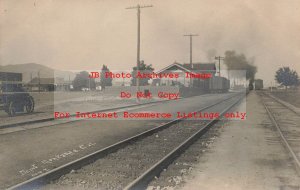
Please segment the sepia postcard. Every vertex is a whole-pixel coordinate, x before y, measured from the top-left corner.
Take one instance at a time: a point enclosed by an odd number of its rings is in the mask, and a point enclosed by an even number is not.
[[[0,0],[0,189],[27,190],[39,189],[52,190],[62,189],[91,190],[141,190],[197,190],[201,189],[212,190],[300,190],[300,0],[152,0]]]

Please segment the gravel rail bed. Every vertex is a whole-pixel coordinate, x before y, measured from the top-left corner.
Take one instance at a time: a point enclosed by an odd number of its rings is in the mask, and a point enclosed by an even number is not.
[[[198,122],[198,124],[188,125],[181,123],[172,126],[167,129],[154,134],[142,140],[132,144],[114,153],[110,154],[106,157],[98,160],[92,164],[85,167],[77,171],[73,171],[69,174],[61,177],[60,179],[49,185],[46,189],[55,189],[66,186],[78,187],[84,189],[88,188],[101,189],[121,189],[136,178],[182,142],[198,129],[203,126],[204,122]]]
[[[163,189],[166,190],[177,189],[181,187],[189,177],[189,175],[193,170],[194,166],[200,162],[202,155],[209,151],[211,146],[214,142],[220,135],[222,131],[228,122],[223,120],[217,123],[206,133],[194,143],[167,168],[148,185],[147,190],[159,190]]]
[[[262,99],[262,100],[268,109],[269,109],[277,123],[285,139],[294,153],[298,160],[300,160],[300,115],[299,115],[288,108],[284,106],[272,98],[268,96],[260,94]],[[299,167],[298,165],[298,169],[300,173]]]
[[[191,174],[199,162],[203,161],[203,155],[210,151],[213,144],[220,136],[226,127],[229,127],[230,123],[228,119],[223,118],[223,119],[214,124],[209,130],[209,131],[202,136],[196,141],[187,149],[176,159],[168,167],[164,169],[162,173],[154,179],[148,184],[147,190],[168,190],[181,189],[184,185],[187,180],[191,178]],[[229,110],[232,112],[238,110],[239,104],[234,106]]]
[[[121,189],[138,177],[144,172],[193,134],[204,126],[209,121],[199,120],[185,120],[169,127],[152,135],[135,142],[97,161],[78,170],[70,172],[69,174],[62,176],[57,180],[41,188],[43,189],[117,189]],[[221,112],[236,101],[236,99],[231,99],[206,110],[204,112]]]

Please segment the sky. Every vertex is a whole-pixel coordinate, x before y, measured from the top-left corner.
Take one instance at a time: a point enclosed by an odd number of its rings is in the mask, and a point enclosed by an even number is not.
[[[141,58],[147,64],[152,64],[156,70],[166,67],[174,62],[185,63],[189,62],[189,39],[182,35],[191,33],[199,35],[193,38],[193,62],[204,62],[211,61],[211,51],[222,56],[226,50],[234,50],[239,53],[243,53],[250,59],[254,59],[258,70],[256,77],[264,79],[266,86],[274,80],[274,74],[279,67],[288,66],[300,73],[300,0],[191,0],[185,1],[177,0],[44,0],[0,0],[0,65],[31,63],[37,63],[61,70],[86,70],[100,68],[104,64],[108,65],[110,70],[127,70],[136,65],[137,19],[136,10],[124,8],[138,5],[154,5],[150,8],[141,9]],[[221,68],[226,67],[221,63]]]

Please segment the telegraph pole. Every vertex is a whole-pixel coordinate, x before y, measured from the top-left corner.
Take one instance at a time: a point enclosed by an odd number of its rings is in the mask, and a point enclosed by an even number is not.
[[[38,90],[40,94],[40,69],[38,72]]]
[[[219,62],[219,78],[221,75],[220,71],[221,73],[220,65],[220,61],[225,59],[224,58],[224,57],[219,56],[215,56],[215,60],[218,60]]]
[[[128,9],[136,9],[137,11],[137,72],[139,72],[140,66],[140,16],[141,10],[139,9],[144,8],[154,7],[151,5],[142,6],[138,4],[137,6],[125,8]],[[139,86],[140,86],[139,82],[139,78],[138,77],[136,78],[137,92],[139,92]],[[137,97],[137,101],[139,102],[139,100]]]
[[[183,36],[189,36],[190,40],[190,64],[191,68],[193,68],[192,59],[192,37],[194,36],[198,36],[198,34],[187,34]]]

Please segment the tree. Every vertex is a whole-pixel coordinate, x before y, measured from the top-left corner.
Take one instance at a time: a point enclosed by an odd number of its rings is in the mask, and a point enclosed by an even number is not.
[[[101,72],[100,78],[101,78],[100,84],[101,86],[102,91],[105,87],[106,86],[112,86],[112,81],[113,79],[109,77],[105,77],[105,73],[108,72],[110,72],[107,66],[105,65],[103,65]]]
[[[76,74],[76,76],[74,80],[73,81],[73,86],[75,90],[82,90],[82,88],[84,88],[95,89],[96,85],[95,84],[95,79],[91,78],[89,78],[89,73],[86,71],[81,71],[80,73]]]
[[[287,89],[288,86],[294,86],[299,85],[299,79],[298,75],[296,71],[292,70],[288,67],[281,67],[283,68],[279,68],[276,72],[275,78],[278,83],[282,85]]]
[[[152,73],[154,69],[150,63],[150,65],[146,65],[143,60],[142,62],[141,60],[139,71],[141,74],[146,73]],[[131,84],[132,86],[136,86],[137,84],[137,77],[136,79],[137,71],[137,67],[135,67],[137,66],[133,67],[132,76]],[[144,78],[139,78],[139,84],[140,86],[144,86],[148,85],[148,81],[151,79],[146,77]]]

